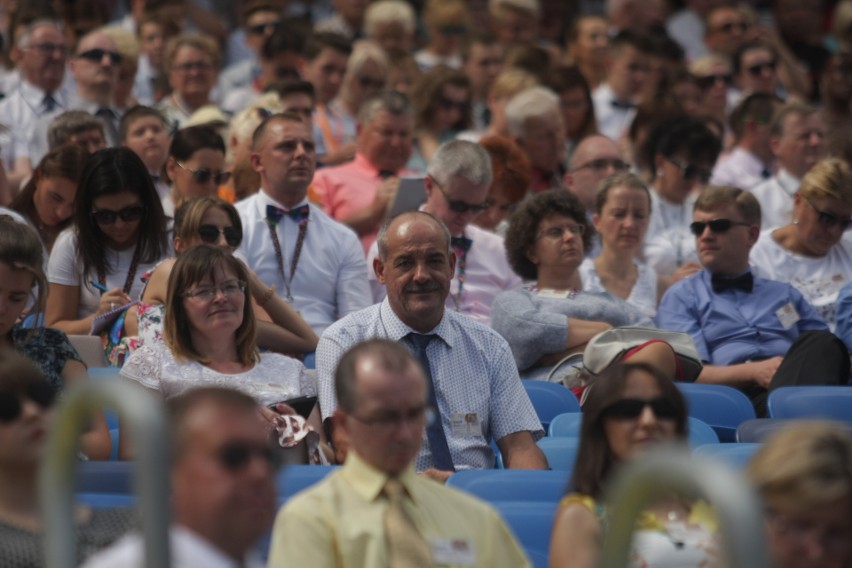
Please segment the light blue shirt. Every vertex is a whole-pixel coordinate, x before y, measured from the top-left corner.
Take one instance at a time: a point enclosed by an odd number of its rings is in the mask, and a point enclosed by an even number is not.
[[[795,339],[805,331],[828,329],[827,325],[798,291],[786,283],[754,277],[754,287],[751,293],[737,289],[731,289],[718,293],[713,292],[710,271],[703,270],[671,286],[660,303],[656,320],[660,328],[689,333],[702,359],[715,365],[729,365],[778,356],[784,356]]]
[[[835,333],[844,343],[852,353],[852,282],[844,285],[839,292],[836,304],[836,329]]]
[[[427,349],[441,419],[456,470],[494,467],[495,457],[489,442],[492,437],[497,441],[514,432],[530,431],[536,439],[544,434],[541,424],[520,380],[509,346],[499,334],[469,317],[444,309],[444,317],[432,332],[441,339],[431,341]],[[334,389],[334,371],[342,355],[355,344],[371,338],[386,338],[398,342],[414,330],[401,321],[386,299],[381,303],[367,308],[338,321],[323,333],[317,349],[317,366],[319,386],[319,401],[323,419],[331,415],[337,404]],[[415,464],[416,470],[421,471],[433,466],[426,436]],[[453,428],[453,418],[464,418],[474,412],[480,428],[474,433],[464,432],[461,424]]]

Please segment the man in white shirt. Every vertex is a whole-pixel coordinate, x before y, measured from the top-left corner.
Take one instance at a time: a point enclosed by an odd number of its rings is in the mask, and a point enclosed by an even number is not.
[[[21,74],[20,86],[0,102],[0,122],[7,130],[0,132],[0,152],[7,174],[9,187],[12,193],[16,193],[22,182],[29,177],[40,156],[34,156],[36,146],[43,147],[43,153],[47,152],[46,126],[53,117],[68,109],[68,100],[61,88],[64,77],[68,48],[59,23],[51,20],[43,19],[31,23],[18,37],[16,43],[12,48],[10,54]],[[43,118],[44,129],[37,128]],[[42,139],[37,139],[37,131]]]
[[[289,112],[268,117],[260,125],[253,135],[252,166],[260,174],[261,186],[258,192],[236,205],[243,224],[244,238],[238,253],[265,283],[274,286],[278,294],[293,306],[318,335],[337,319],[371,304],[364,253],[356,234],[352,230],[328,217],[320,208],[309,204],[306,198],[307,189],[314,176],[316,156],[311,126],[301,115]]]
[[[793,205],[793,196],[798,190],[802,178],[810,168],[826,156],[826,146],[824,125],[815,108],[796,102],[786,104],[778,110],[772,120],[770,145],[778,164],[778,172],[772,177],[754,187],[752,192],[760,203],[762,216],[761,226],[766,230],[789,223],[792,217]]]
[[[258,415],[257,404],[251,397],[236,391],[217,387],[206,387],[192,390],[169,401],[176,461],[172,464],[172,501],[174,523],[170,529],[171,561],[174,568],[258,568],[263,565],[250,555],[254,544],[271,528],[276,508],[275,471],[278,450],[268,443],[267,428]],[[144,558],[144,543],[140,534],[134,532],[88,560],[85,568],[104,568],[141,566]]]
[[[445,299],[447,309],[468,315],[485,325],[489,325],[491,306],[496,295],[503,291],[519,287],[523,283],[508,264],[502,237],[471,224],[472,219],[488,206],[488,193],[492,178],[491,161],[486,151],[476,143],[457,140],[440,146],[428,167],[425,182],[427,199],[422,210],[440,219],[450,230],[452,237],[452,247],[457,259],[449,293]],[[385,286],[379,280],[374,270],[369,275],[374,301],[381,302],[387,294]],[[367,266],[373,266],[378,255],[378,246],[375,242],[368,253]]]
[[[118,51],[115,41],[103,31],[95,30],[82,38],[79,42],[74,56],[68,64],[77,86],[77,91],[71,103],[71,108],[87,111],[101,119],[104,123],[108,146],[117,146],[120,141],[119,129],[121,114],[114,104],[114,95],[118,74],[118,67],[123,57]]]

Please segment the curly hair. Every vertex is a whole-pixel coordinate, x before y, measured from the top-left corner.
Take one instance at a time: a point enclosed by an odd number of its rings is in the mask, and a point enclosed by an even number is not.
[[[525,280],[537,280],[537,266],[528,259],[527,252],[535,242],[541,221],[546,218],[557,215],[566,216],[585,228],[583,236],[584,251],[590,248],[594,232],[593,226],[588,222],[585,209],[577,197],[564,189],[556,189],[539,193],[526,200],[511,217],[505,240],[507,258],[514,271]]]

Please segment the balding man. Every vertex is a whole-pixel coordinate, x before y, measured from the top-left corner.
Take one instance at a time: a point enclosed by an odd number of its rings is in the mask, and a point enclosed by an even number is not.
[[[295,497],[279,512],[273,532],[269,566],[275,568],[314,566],[341,568],[371,566],[475,566],[491,568],[530,566],[510,531],[491,507],[463,493],[445,487],[416,474],[412,465],[418,454],[431,413],[428,380],[417,360],[400,344],[384,339],[375,339],[355,345],[341,359],[335,373],[334,386],[339,404],[332,415],[336,429],[345,431],[351,445],[345,466],[312,488]]]
[[[432,405],[437,411],[436,419],[416,460],[416,469],[445,480],[454,469],[492,468],[496,459],[489,443],[493,437],[501,451],[506,467],[535,469],[548,467],[546,460],[534,441],[543,434],[539,421],[521,383],[509,346],[499,334],[469,317],[444,308],[457,260],[450,243],[450,232],[437,218],[425,212],[409,212],[398,216],[383,224],[378,237],[378,256],[372,263],[379,282],[386,286],[388,297],[382,302],[346,317],[332,325],[321,337],[317,352],[320,404],[324,419],[330,417],[337,405],[333,384],[334,371],[343,353],[359,341],[380,337],[402,342],[418,356],[432,381]]]

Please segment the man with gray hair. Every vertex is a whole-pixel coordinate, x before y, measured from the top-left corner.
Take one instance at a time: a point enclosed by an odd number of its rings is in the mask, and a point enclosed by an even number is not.
[[[424,181],[427,198],[422,210],[434,215],[450,229],[452,248],[457,260],[446,303],[447,308],[470,316],[486,325],[490,325],[490,310],[495,296],[501,292],[518,287],[523,283],[507,263],[502,237],[473,225],[471,221],[489,205],[488,194],[492,179],[491,161],[487,152],[479,145],[468,141],[455,140],[440,146],[427,168],[427,174]],[[386,288],[378,279],[375,273],[368,270],[374,301],[379,302],[386,296]],[[367,260],[370,267],[379,254],[378,245],[374,244],[370,249]]]
[[[559,98],[553,91],[545,87],[537,86],[523,91],[511,99],[505,109],[508,133],[526,154],[533,168],[533,179],[530,189],[534,192],[562,188],[563,161],[565,150],[565,130],[559,104]]]
[[[355,160],[345,164],[321,169],[317,172],[311,187],[312,199],[319,203],[328,215],[353,229],[359,236],[366,252],[373,243],[379,227],[386,217],[398,189],[401,175],[405,174],[404,167],[411,155],[414,124],[413,108],[406,96],[388,90],[365,101],[358,114]]]

